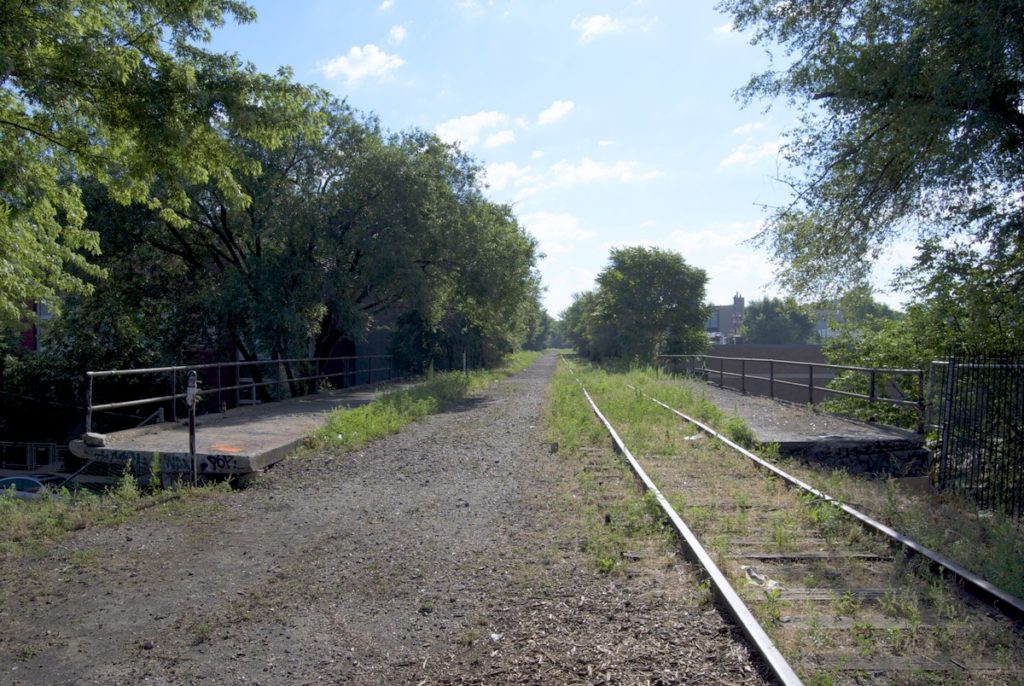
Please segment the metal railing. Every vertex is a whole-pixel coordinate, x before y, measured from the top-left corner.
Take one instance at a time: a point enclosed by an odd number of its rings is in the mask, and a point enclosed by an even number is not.
[[[659,355],[658,360],[685,362],[684,372],[700,377],[712,384],[711,378],[717,374],[717,386],[725,388],[727,379],[738,381],[738,388],[732,384],[728,386],[744,393],[750,392],[754,382],[767,383],[767,397],[776,398],[778,387],[807,390],[806,403],[814,404],[824,397],[845,397],[915,409],[918,419],[917,433],[924,433],[926,412],[925,395],[925,372],[920,369],[873,368],[800,361],[703,355]],[[868,393],[860,393],[817,384],[816,380],[825,380],[828,384],[844,372],[863,374],[868,380]],[[916,377],[917,399],[897,398],[886,395],[883,390],[890,388],[888,379],[902,376]],[[763,370],[767,364],[767,375],[751,373],[757,365]],[[726,362],[732,363],[732,370],[726,370]],[[800,381],[792,381],[795,375]],[[819,376],[815,376],[816,371],[822,372]],[[800,371],[792,373],[793,367]],[[717,370],[713,362],[717,360]]]
[[[256,389],[274,387],[278,399],[285,399],[285,388],[289,398],[307,394],[297,392],[305,382],[315,381],[315,393],[322,381],[341,378],[345,387],[362,384],[344,382],[354,377],[358,381],[360,375],[366,375],[366,384],[392,379],[392,355],[353,356],[238,361],[192,365],[184,365],[139,369],[90,371],[86,372],[86,432],[92,432],[93,413],[164,403],[170,403],[172,421],[177,421],[177,401],[186,399],[185,382],[178,379],[179,375],[187,376],[190,371],[203,372],[204,381],[208,383],[213,375],[214,385],[201,385],[202,395],[216,394],[216,405],[222,406],[224,392],[252,391],[254,402]],[[162,386],[168,390],[167,394],[98,404],[94,402],[95,380],[116,377],[165,376],[165,380],[149,384],[150,389]],[[294,367],[315,369],[313,373],[290,375],[284,371]],[[260,367],[270,366],[274,369],[273,378],[267,381]],[[329,363],[341,363],[342,371],[327,371]],[[225,375],[234,381],[222,386]],[[359,368],[362,361],[367,363],[365,367]],[[224,374],[225,370],[232,370],[232,374]],[[350,362],[353,369],[346,369]],[[250,376],[242,376],[244,370]],[[266,399],[274,400],[266,393]],[[243,404],[236,399],[236,405]]]
[[[60,445],[54,442],[18,442],[0,441],[0,468],[11,468],[33,470],[45,467],[50,468],[55,468],[63,465],[64,457],[68,452],[66,445]]]

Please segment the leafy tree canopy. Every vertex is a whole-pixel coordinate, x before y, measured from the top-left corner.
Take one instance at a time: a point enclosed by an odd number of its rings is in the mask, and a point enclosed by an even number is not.
[[[25,314],[25,302],[35,299],[59,309],[58,295],[88,290],[87,277],[102,273],[86,259],[100,248],[97,234],[84,228],[85,216],[77,180],[94,176],[119,202],[144,202],[168,212],[188,205],[185,190],[190,184],[212,182],[225,196],[243,197],[235,176],[245,163],[228,141],[226,127],[244,131],[247,138],[270,148],[279,143],[292,112],[281,110],[279,121],[252,120],[248,114],[260,104],[256,94],[261,89],[295,90],[284,73],[280,79],[259,74],[233,56],[213,54],[196,46],[229,17],[246,23],[255,17],[251,9],[237,0],[155,0],[99,2],[60,0],[51,3],[0,1],[0,322],[10,322]]]
[[[656,248],[629,247],[612,250],[607,267],[597,276],[597,291],[575,296],[573,303],[562,315],[567,337],[581,354],[597,358],[613,357],[652,363],[657,354],[695,352],[703,349],[707,342],[704,328],[710,310],[704,302],[707,277],[705,271],[691,266],[677,253]]]
[[[804,344],[810,342],[814,336],[814,322],[809,314],[792,298],[783,299],[766,297],[762,300],[749,303],[744,310],[741,332],[744,342],[762,344]]]
[[[785,52],[778,65],[754,77],[741,92],[743,100],[783,97],[803,110],[801,125],[789,137],[783,156],[799,170],[787,179],[794,189],[795,201],[773,213],[760,239],[781,265],[781,279],[797,293],[834,293],[866,279],[871,261],[896,237],[916,236],[922,248],[917,265],[903,275],[923,299],[963,289],[978,294],[996,292],[1004,302],[1024,291],[1021,249],[1024,238],[1024,50],[1024,5],[1018,0],[983,0],[967,3],[950,0],[802,0],[794,3],[771,0],[723,0],[718,7],[733,15],[736,30],[749,32],[753,41]],[[1004,315],[1002,304],[985,304],[992,316]],[[1019,330],[1021,310],[1013,312]]]

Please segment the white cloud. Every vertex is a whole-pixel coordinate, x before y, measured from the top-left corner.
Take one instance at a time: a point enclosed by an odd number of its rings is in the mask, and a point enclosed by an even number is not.
[[[719,168],[725,168],[737,166],[752,166],[765,159],[777,158],[782,144],[782,138],[773,141],[765,142],[759,145],[752,142],[745,142],[735,149],[719,163]]]
[[[561,161],[553,165],[546,170],[534,172],[530,166],[522,167],[513,162],[488,164],[485,168],[486,179],[491,190],[496,191],[505,191],[511,187],[515,189],[515,200],[521,200],[547,190],[568,188],[589,184],[607,182],[616,182],[625,184],[646,182],[662,176],[661,172],[654,169],[645,169],[637,161],[620,161],[609,163],[598,162],[585,158],[577,164]],[[538,154],[534,153],[534,158],[539,158]]]
[[[764,129],[764,124],[761,122],[749,122],[733,129],[731,133],[735,135],[749,135],[753,133]]]
[[[604,140],[599,140],[598,142],[598,146],[601,147],[607,147],[613,145],[614,145],[615,141],[606,139]]]
[[[383,0],[378,7],[378,11],[386,11],[390,9],[394,6],[394,0]]]
[[[570,24],[571,29],[579,33],[579,43],[587,44],[601,37],[630,30],[647,31],[651,30],[658,21],[657,17],[649,19],[624,19],[614,18],[609,15],[593,15],[586,17],[576,17]]]
[[[365,78],[372,77],[383,79],[391,72],[405,64],[404,60],[397,55],[389,55],[373,44],[369,44],[362,47],[353,46],[346,55],[333,58],[325,64],[320,65],[318,69],[328,78],[333,79],[343,76],[349,84],[354,84]]]
[[[484,129],[495,128],[508,124],[509,119],[508,115],[494,111],[482,111],[472,115],[468,115],[449,120],[436,126],[436,132],[441,139],[449,143],[460,143],[465,147],[469,147],[478,143]]]
[[[536,150],[531,153],[531,157],[534,159],[539,159],[545,156],[545,152],[542,150]]]
[[[639,162],[633,161],[619,161],[612,163],[597,162],[585,157],[579,164],[571,164],[561,160],[550,168],[550,181],[552,186],[563,187],[612,180],[624,183],[630,183],[648,181],[660,176],[661,172],[654,170],[641,171]]]
[[[584,18],[576,17],[571,24],[571,28],[580,33],[579,41],[584,44],[591,42],[604,35],[620,32],[625,28],[624,23],[620,20],[614,19],[608,15],[594,15]]]
[[[689,256],[708,249],[733,248],[741,245],[760,231],[763,227],[763,221],[759,220],[752,222],[715,223],[698,229],[683,229],[672,231],[668,236],[668,241],[672,248],[685,256]]]
[[[596,233],[581,228],[576,217],[567,213],[538,212],[524,215],[519,218],[524,227],[539,241],[541,252],[550,255],[569,253],[573,250],[575,243],[594,237]]]
[[[521,167],[517,164],[513,162],[508,162],[504,163],[494,163],[486,165],[484,172],[485,180],[492,190],[503,190],[511,183],[517,182],[527,176],[530,169],[529,167]]]
[[[396,25],[391,28],[389,32],[389,38],[391,43],[395,45],[401,44],[405,39],[407,35],[407,31],[404,26]]]
[[[538,124],[542,126],[548,125],[558,121],[566,116],[574,109],[575,105],[574,101],[566,101],[556,100],[546,109],[541,112],[538,116]]]
[[[515,141],[515,135],[512,130],[506,129],[490,135],[486,139],[484,145],[485,148],[494,148],[511,143]]]
[[[731,22],[730,22],[715,28],[714,32],[718,34],[729,34],[733,32],[736,26]]]

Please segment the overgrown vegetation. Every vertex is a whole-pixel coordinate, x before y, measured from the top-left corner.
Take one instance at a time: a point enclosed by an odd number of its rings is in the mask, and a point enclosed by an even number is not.
[[[548,438],[552,446],[557,446],[558,459],[575,473],[570,492],[565,495],[564,509],[578,514],[577,547],[589,557],[593,570],[600,574],[616,575],[624,573],[641,558],[656,557],[675,545],[660,508],[652,496],[640,493],[620,458],[613,453],[606,434],[583,399],[580,388],[564,363],[560,363],[550,386],[550,401],[546,419]],[[599,375],[593,379],[595,387],[601,387],[603,378]]]
[[[936,579],[915,559],[889,566],[860,559],[860,555],[884,557],[892,550],[833,504],[788,488],[718,443],[701,437],[675,416],[646,400],[640,390],[723,430],[731,419],[717,408],[707,409],[699,384],[659,376],[649,370],[635,369],[614,373],[576,362],[579,377],[631,450],[748,602],[787,656],[799,661],[825,652],[855,656],[915,655],[935,651],[997,659],[1011,670],[1016,662],[999,657],[1010,639],[996,635],[1001,629],[971,620],[947,584]],[[930,519],[931,534],[956,540],[959,547],[931,546],[999,584],[1009,574],[1019,576],[1021,531],[1012,531],[997,544],[991,537],[999,528],[976,524],[999,521],[987,516],[974,517],[970,510],[957,511],[933,496],[907,500],[899,489],[887,508],[901,511],[901,518],[889,522],[918,541],[931,545],[907,520],[914,517]],[[885,505],[863,495],[885,482],[854,477],[844,472],[822,473],[785,461],[782,468],[885,521]],[[879,587],[900,588],[874,600],[842,589]],[[807,561],[778,566],[769,560],[780,553],[785,557],[809,553]],[[824,600],[803,599],[786,591],[802,587],[826,595]],[[737,560],[743,549],[755,551],[756,560],[742,567]],[[941,626],[931,626],[921,618],[934,612],[945,618]],[[833,676],[828,670],[804,675],[826,684]],[[963,639],[984,629],[989,631],[965,648]],[[614,555],[602,552],[595,563],[611,565]],[[577,404],[589,411],[577,385]],[[764,456],[778,462],[778,453],[768,448]],[[817,560],[823,550],[834,554]],[[830,601],[826,589],[835,589]]]
[[[449,408],[473,392],[484,388],[500,378],[506,378],[524,369],[539,356],[539,352],[522,352],[509,357],[504,366],[493,370],[475,370],[467,372],[444,372],[428,374],[425,379],[407,388],[394,390],[365,405],[337,410],[330,415],[325,426],[313,434],[309,441],[309,446],[316,449],[330,447],[346,450],[357,448],[372,440],[396,433],[408,424],[430,414]]]
[[[100,495],[84,489],[74,490],[63,489],[48,493],[44,497],[26,501],[0,496],[0,560],[8,560],[24,554],[34,554],[62,540],[71,532],[95,526],[117,525],[129,521],[143,511],[162,508],[172,511],[194,511],[198,508],[217,507],[220,498],[231,491],[228,482],[198,487],[183,485],[172,492],[154,488],[143,490],[131,474],[127,472],[115,485]]]

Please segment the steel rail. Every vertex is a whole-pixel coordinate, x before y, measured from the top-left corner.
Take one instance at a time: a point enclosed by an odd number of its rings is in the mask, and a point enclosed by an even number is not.
[[[870,530],[880,533],[906,550],[923,557],[954,575],[972,593],[982,598],[1005,615],[1018,622],[1024,620],[1024,601],[997,587],[948,558],[904,536],[895,530],[835,498],[824,493],[796,477],[791,475],[736,443],[705,424],[640,391],[643,396],[696,426],[709,435],[723,442],[775,475],[822,500],[830,502],[859,521]],[[639,390],[627,384],[634,391]]]
[[[578,377],[576,379],[593,411],[611,436],[619,452],[624,456],[634,473],[641,481],[647,491],[651,492],[683,541],[689,556],[705,569],[718,597],[725,605],[728,612],[739,625],[743,633],[751,642],[770,670],[784,686],[801,686],[802,682],[753,615],[693,533],[636,460],[614,428],[600,410]]]

